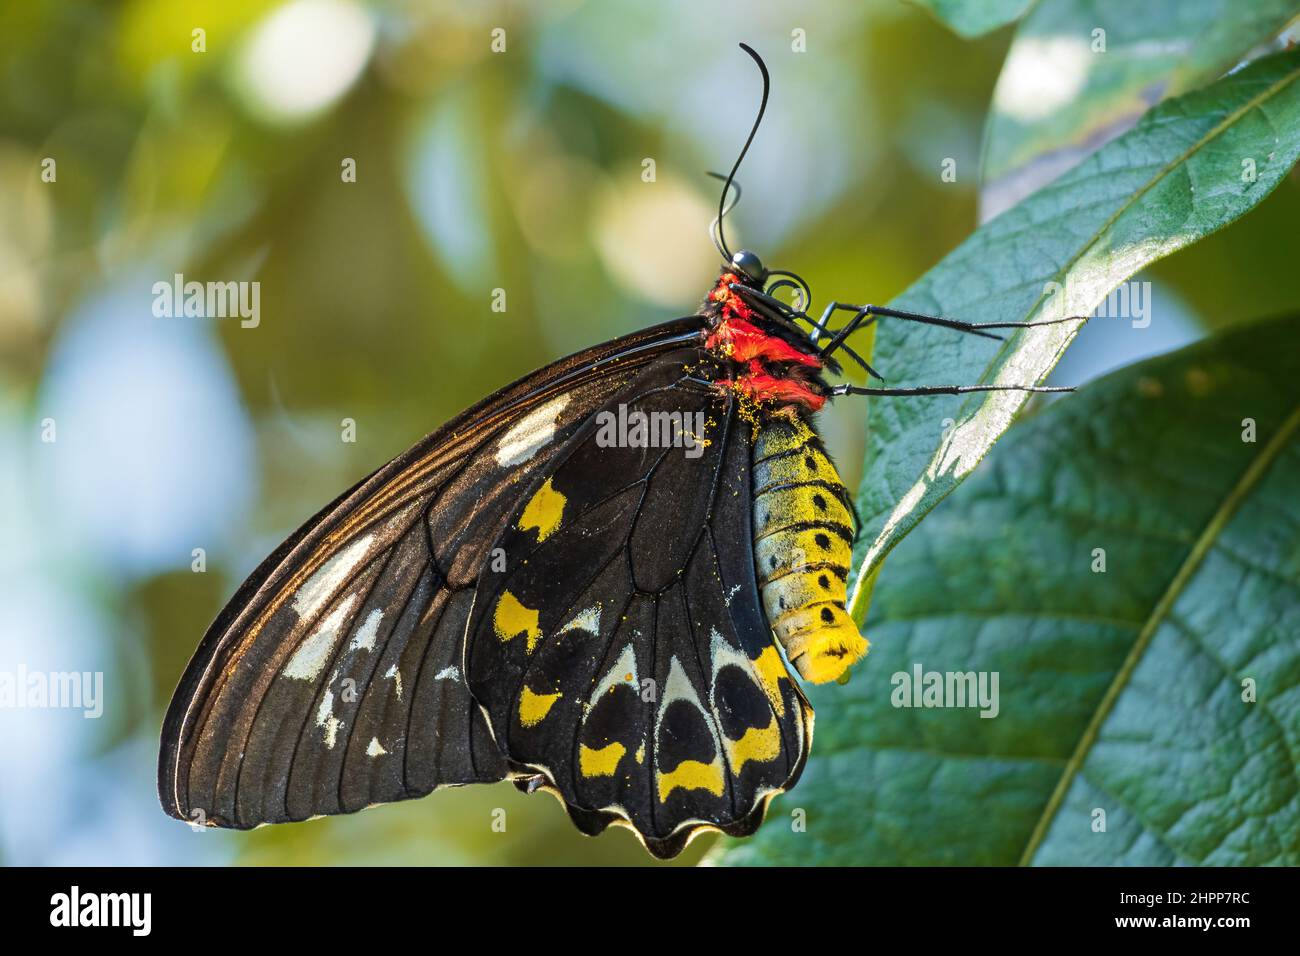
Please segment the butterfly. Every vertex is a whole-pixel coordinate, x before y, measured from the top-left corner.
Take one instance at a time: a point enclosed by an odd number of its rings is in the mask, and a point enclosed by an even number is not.
[[[813,712],[795,676],[816,683],[838,680],[869,646],[845,608],[856,520],[852,500],[818,435],[814,414],[836,396],[959,393],[1007,386],[866,387],[828,384],[841,353],[880,377],[846,342],[851,333],[883,316],[934,324],[981,336],[1022,323],[971,323],[872,306],[830,305],[818,320],[806,313],[811,291],[795,273],[766,269],[755,253],[728,249],[722,224],[730,188],[766,108],[770,76],[758,54],[742,43],[763,74],[763,100],[748,138],[727,179],[711,230],[724,264],[697,313],[586,349],[532,373],[459,415],[321,509],[255,569],[211,625],[179,682],[162,727],[159,794],[166,813],[191,823],[240,829],[355,811],[453,786],[511,780],[521,789],[555,794],[580,832],[596,835],[613,823],[630,828],[655,857],[672,858],[702,831],[747,836],[758,828],[770,799],[796,784],[813,744]],[[842,310],[853,316],[837,331],[827,325]],[[792,288],[791,304],[774,294]]]

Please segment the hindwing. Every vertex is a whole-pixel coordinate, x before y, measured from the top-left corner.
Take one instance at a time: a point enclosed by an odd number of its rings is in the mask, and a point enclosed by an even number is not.
[[[515,776],[556,793],[584,832],[598,833],[613,821],[631,827],[656,856],[674,856],[701,829],[745,836],[757,829],[770,796],[795,784],[811,743],[812,711],[788,671],[763,612],[754,570],[751,479],[752,429],[740,416],[732,393],[721,393],[691,374],[708,357],[693,348],[661,357],[580,430],[529,484],[494,545],[505,555],[504,571],[483,567],[464,648],[468,684]],[[633,422],[639,413],[702,425],[696,448],[636,446],[630,429],[612,446],[600,422]]]

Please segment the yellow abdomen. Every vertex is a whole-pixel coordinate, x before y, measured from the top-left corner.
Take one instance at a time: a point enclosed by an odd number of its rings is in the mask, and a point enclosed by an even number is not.
[[[762,425],[755,443],[753,470],[756,568],[768,619],[789,660],[804,678],[818,684],[836,679],[867,652],[867,643],[846,611],[847,583],[855,524],[847,490],[813,430],[805,422],[776,422]]]

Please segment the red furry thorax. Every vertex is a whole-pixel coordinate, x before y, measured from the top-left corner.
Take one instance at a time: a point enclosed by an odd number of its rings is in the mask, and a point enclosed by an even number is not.
[[[733,390],[757,405],[800,405],[812,411],[820,410],[827,398],[807,379],[808,371],[814,372],[824,367],[818,357],[800,350],[780,336],[769,334],[753,322],[754,312],[730,286],[741,281],[734,273],[724,272],[708,297],[708,301],[720,303],[719,318],[706,339],[706,348],[721,358],[744,367],[735,377],[717,381],[717,387]],[[793,374],[797,368],[803,374]]]

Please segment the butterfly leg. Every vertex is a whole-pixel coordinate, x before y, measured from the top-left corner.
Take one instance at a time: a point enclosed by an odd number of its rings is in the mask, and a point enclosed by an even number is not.
[[[840,348],[847,348],[845,341],[849,335],[860,328],[866,328],[876,321],[876,316],[868,313],[865,307],[858,311],[852,319],[841,328],[833,333],[829,342],[819,349],[819,356],[824,361]],[[828,332],[826,326],[832,314],[842,306],[836,302],[830,302],[811,335],[814,344],[818,344],[822,332]],[[858,358],[859,363],[870,375],[883,382],[883,377],[864,360]]]
[[[823,361],[844,345],[845,339],[857,329],[867,327],[879,316],[898,318],[909,321],[949,328],[966,333],[1002,341],[1002,337],[991,333],[988,329],[1021,329],[1073,321],[1087,322],[1087,316],[1078,316],[1034,322],[1008,322],[974,323],[871,305],[861,306],[830,302],[818,325],[819,331],[824,328],[834,310],[854,311],[854,317],[833,335],[829,343],[820,349],[819,354]],[[814,336],[815,343],[819,337]]]
[[[1028,386],[1016,385],[980,385],[966,386],[952,385],[909,387],[862,387],[849,384],[842,384],[832,388],[828,394],[832,397],[851,395],[901,396],[951,395],[981,392],[1004,391],[1017,391],[1039,393],[1066,393],[1075,391],[1073,387]]]
[[[828,324],[833,314],[839,307],[838,302],[830,302],[823,312],[819,320],[815,322],[809,334],[815,344],[819,343],[820,339],[823,334],[829,334]]]
[[[857,305],[831,301],[823,312],[820,320],[814,320],[806,313],[792,308],[774,297],[734,282],[729,288],[744,298],[762,303],[791,319],[803,320],[813,326],[809,333],[815,341],[830,331],[826,327],[833,313],[841,310],[855,313],[855,318],[849,322],[854,328],[869,326],[875,317],[890,317],[948,328],[997,340],[1003,338],[986,331],[993,329],[1022,329],[1075,321],[1086,322],[1090,316],[1071,316],[1034,322],[1000,322],[976,323],[873,305]]]
[[[1002,340],[1002,336],[991,333],[991,329],[1023,329],[1075,321],[1086,322],[1089,316],[1072,316],[1035,322],[999,322],[977,323],[872,305],[856,305],[833,301],[827,305],[820,318],[815,320],[804,312],[792,308],[774,297],[737,283],[730,285],[731,289],[747,299],[754,300],[776,310],[788,319],[806,321],[811,327],[809,334],[814,344],[819,343],[823,334],[830,334],[832,339],[818,353],[824,360],[841,349],[872,375],[883,381],[877,372],[846,344],[847,337],[860,328],[867,328],[879,317],[890,317],[947,328],[996,340]],[[850,311],[855,315],[844,327],[832,333],[827,327],[832,315],[837,311]]]
[[[838,309],[877,316],[892,317],[914,322],[939,326],[981,336],[1001,340],[1001,336],[991,334],[986,330],[997,329],[1023,329],[1069,322],[1086,322],[1089,316],[1071,316],[1055,319],[1046,319],[1034,322],[990,322],[978,323],[872,305],[868,304],[862,306],[832,302],[827,311]]]
[[[853,318],[841,328],[833,333],[829,342],[820,349],[820,354],[824,359],[842,346],[849,335],[861,328],[867,328],[875,322],[877,317],[871,310],[871,305],[858,308]],[[846,307],[837,302],[831,302],[827,307],[818,326],[819,331],[824,330],[833,312]],[[815,344],[819,341],[820,334],[812,336]]]
[[[818,351],[823,360],[845,345],[846,339],[856,331],[869,327],[881,316],[895,317],[953,328],[965,332],[997,340],[1003,338],[984,330],[988,328],[1023,327],[1029,323],[970,323],[869,305],[858,306],[831,301],[810,333],[814,343],[818,343],[823,332],[831,335],[830,341]],[[845,325],[831,333],[827,327],[831,317],[837,310],[854,311],[854,316]],[[883,382],[882,377],[868,366],[869,373]]]
[[[994,328],[1025,328],[1031,323],[974,323],[871,305],[855,305],[832,302],[827,309],[828,315],[835,310],[853,311],[856,315],[836,335],[829,346],[822,350],[824,354],[836,347],[842,339],[860,327],[867,327],[877,317],[891,317],[948,328],[999,341],[1003,338],[986,330]]]
[[[813,327],[809,334],[815,344],[825,331],[825,324],[835,310],[837,304],[833,303],[824,311],[820,320],[814,320],[805,312],[795,309],[772,296],[738,283],[733,283],[728,287],[752,305],[760,305],[772,310],[779,316],[789,321],[804,321]],[[846,344],[841,344],[839,348],[870,375],[883,381],[880,375],[856,352]]]
[[[854,317],[834,334],[829,343],[821,349],[819,354],[824,358],[842,346],[845,339],[855,330],[869,326],[877,316],[890,316],[939,325],[995,339],[1001,338],[983,330],[990,328],[1021,328],[1036,324],[1054,324],[1061,320],[1039,323],[969,323],[872,306],[847,306],[832,301],[823,317],[822,326],[835,309],[856,309]],[[832,388],[831,396],[854,394],[888,396],[916,396],[996,391],[1055,392],[1072,392],[1073,388],[1061,387],[1001,385],[903,387],[905,388],[862,387],[845,384]],[[883,383],[883,378],[868,367],[869,371]]]

